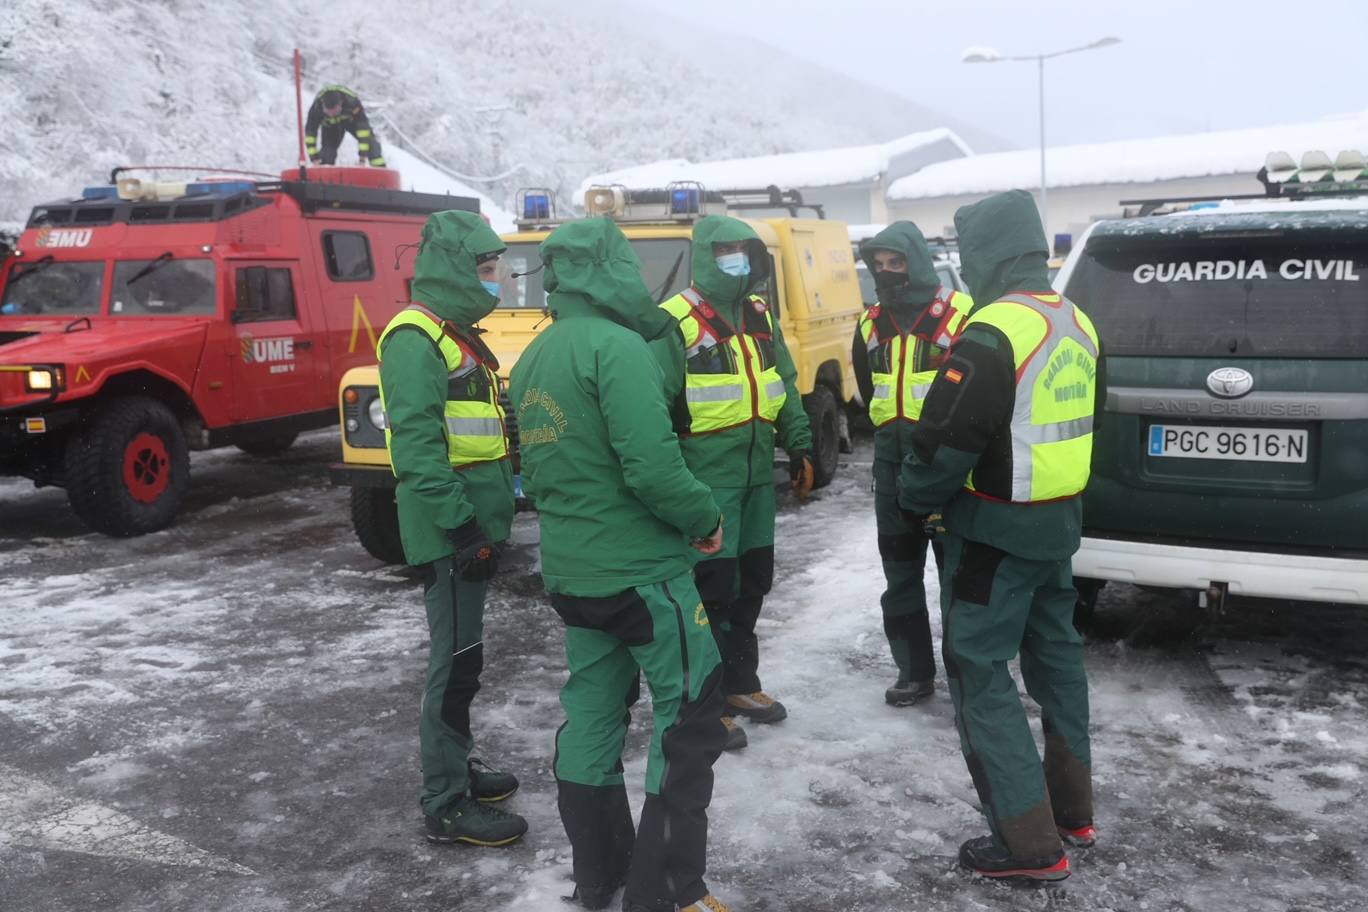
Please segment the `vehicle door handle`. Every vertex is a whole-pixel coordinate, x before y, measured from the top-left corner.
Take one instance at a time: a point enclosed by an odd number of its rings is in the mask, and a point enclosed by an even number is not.
[[[310,340],[296,340],[294,347],[298,349],[309,349],[313,347],[313,342]]]

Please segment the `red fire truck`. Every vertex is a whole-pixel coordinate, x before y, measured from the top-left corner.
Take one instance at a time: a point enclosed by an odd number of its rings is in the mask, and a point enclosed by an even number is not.
[[[428,214],[445,209],[479,210],[476,199],[401,191],[397,173],[386,169],[317,167],[283,172],[278,180],[220,179],[168,183],[114,173],[110,185],[87,188],[79,198],[36,206],[15,249],[0,264],[0,474],[26,476],[39,485],[62,485],[76,514],[93,529],[126,537],[161,529],[173,520],[189,480],[189,451],[231,445],[262,457],[284,451],[301,431],[337,423],[336,389],[347,369],[374,362],[376,335],[407,301],[414,259],[410,251]]]

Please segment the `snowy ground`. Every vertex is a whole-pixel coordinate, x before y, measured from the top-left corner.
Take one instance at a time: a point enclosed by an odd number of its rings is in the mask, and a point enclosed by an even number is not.
[[[564,912],[571,868],[548,767],[563,670],[560,629],[535,576],[535,520],[520,517],[513,549],[488,606],[486,676],[475,714],[482,755],[519,773],[524,788],[510,803],[532,823],[525,843],[502,851],[430,846],[421,839],[415,721],[426,646],[419,587],[410,572],[378,566],[351,537],[343,492],[327,487],[323,465],[335,456],[335,436],[321,432],[265,464],[232,451],[197,456],[191,510],[174,529],[126,542],[86,533],[67,510],[62,492],[0,481],[0,910],[124,912],[474,909]],[[896,711],[881,702],[891,672],[881,631],[865,443],[835,484],[802,508],[786,502],[779,520],[779,579],[762,620],[762,674],[792,715],[778,727],[749,726],[751,747],[720,759],[712,810],[711,885],[738,910],[781,910],[1356,910],[1368,905],[1368,837],[1362,824],[1368,773],[1368,613],[1345,607],[1244,602],[1194,643],[1140,649],[1134,637],[1090,643],[1099,847],[1074,854],[1075,876],[1057,888],[1027,889],[977,882],[955,869],[956,846],[982,828],[943,689],[928,706]],[[1103,593],[1104,626],[1125,630],[1177,603],[1136,589]],[[628,782],[641,782],[647,711],[641,706],[629,743]]]

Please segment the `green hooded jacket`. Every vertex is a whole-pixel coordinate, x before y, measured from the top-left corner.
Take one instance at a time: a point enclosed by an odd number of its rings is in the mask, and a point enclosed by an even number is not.
[[[876,251],[891,251],[903,255],[908,265],[908,282],[894,286],[879,283],[877,291],[879,306],[890,310],[898,325],[905,328],[911,326],[934,299],[942,284],[926,241],[920,229],[911,221],[901,220],[892,223],[862,245],[860,251],[871,275],[878,276],[873,257]],[[895,421],[875,431],[875,460],[899,465],[910,451],[909,442],[914,425],[905,421]],[[873,394],[873,384],[868,361],[868,348],[857,322],[852,343],[852,365],[864,403],[870,402]]]
[[[811,426],[796,385],[797,371],[783,336],[778,314],[773,314],[774,345],[777,370],[786,388],[786,400],[774,425],[758,420],[717,432],[682,438],[681,447],[690,471],[713,488],[736,488],[773,483],[775,436],[791,458],[812,450]],[[747,299],[770,278],[768,250],[753,229],[741,220],[725,216],[705,216],[694,226],[691,257],[692,285],[708,304],[734,327],[741,327]],[[686,362],[683,334],[677,330],[652,345],[664,374],[666,399],[675,409],[684,389]],[[752,270],[749,276],[733,276],[723,273],[717,266],[712,244],[745,242]]]
[[[610,218],[592,218],[562,225],[540,247],[552,324],[537,336],[512,370],[510,396],[518,417],[524,490],[540,511],[542,574],[548,592],[596,598],[679,576],[692,568],[690,540],[711,534],[721,517],[710,491],[686,468],[662,389],[660,369],[646,341],[668,333],[675,325],[670,315],[658,308],[640,275],[641,264],[625,236]]]
[[[968,476],[986,452],[994,454],[994,464],[1005,465],[1010,453],[1010,425],[1015,389],[1015,363],[1010,340],[994,327],[976,325],[960,334],[926,401],[921,420],[912,435],[900,479],[899,501],[903,508],[919,513],[942,512],[947,531],[1031,560],[1059,560],[1071,556],[1079,547],[1082,516],[1081,497],[1039,504],[1015,504],[974,496],[963,489]],[[1015,189],[958,209],[955,218],[961,257],[961,271],[979,307],[1014,292],[1053,294],[1047,273],[1047,241],[1032,195]],[[1099,351],[1094,427],[1099,426],[1106,394],[1104,358]],[[945,370],[954,367],[963,379],[957,383],[945,381]]]
[[[418,566],[454,553],[446,532],[474,518],[491,541],[507,539],[515,507],[509,459],[470,465],[455,472],[448,458],[445,415],[448,379],[446,364],[437,346],[421,330],[399,328],[380,345],[380,379],[391,430],[391,460],[398,480],[397,493],[401,538],[408,563]],[[473,337],[472,325],[493,310],[499,300],[484,289],[476,274],[478,256],[504,250],[504,242],[476,213],[452,210],[431,214],[424,227],[412,288],[412,298]]]

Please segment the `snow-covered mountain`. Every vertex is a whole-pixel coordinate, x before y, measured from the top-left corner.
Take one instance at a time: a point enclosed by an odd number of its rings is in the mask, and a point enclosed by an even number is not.
[[[70,194],[82,185],[102,182],[113,166],[131,164],[196,164],[276,172],[296,158],[295,108],[289,60],[293,46],[305,49],[307,96],[326,82],[342,82],[359,91],[383,142],[431,158],[505,207],[517,186],[549,186],[567,199],[584,175],[669,156],[699,160],[869,142],[928,127],[952,124],[975,143],[973,130],[925,108],[758,45],[742,55],[717,42],[625,14],[627,6],[563,4],[540,0],[416,0],[394,7],[363,0],[65,0],[8,0],[0,11],[0,108],[8,125],[0,167],[0,224],[22,221],[33,203]]]

